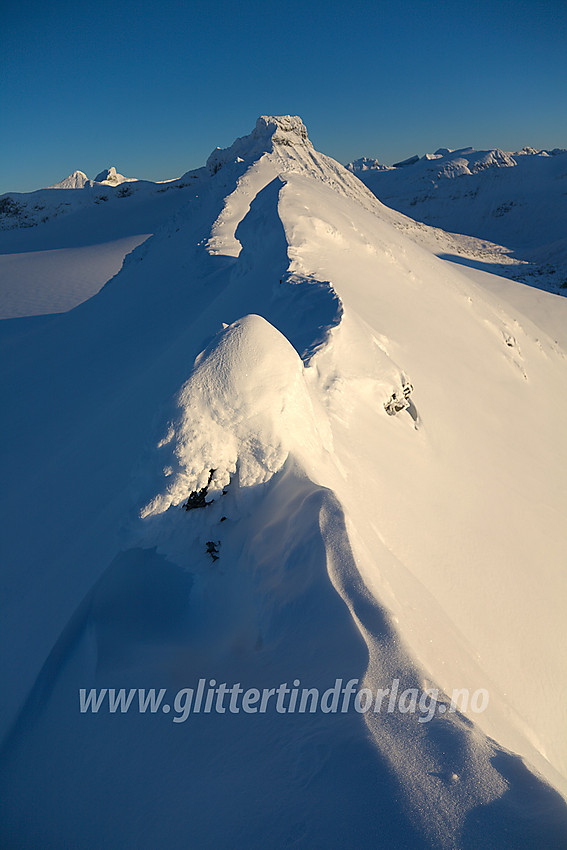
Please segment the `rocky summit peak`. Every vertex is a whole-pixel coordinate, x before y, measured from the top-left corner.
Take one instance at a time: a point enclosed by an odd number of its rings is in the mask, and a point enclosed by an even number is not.
[[[284,115],[286,116],[260,116],[253,131],[248,135],[236,139],[230,147],[224,149],[216,148],[212,153],[207,161],[207,166],[210,172],[214,174],[225,164],[237,160],[252,160],[259,157],[264,153],[271,152],[278,146],[303,147],[314,149],[309,139],[306,127],[300,117],[296,116]]]
[[[101,182],[112,183],[117,183],[124,179],[123,176],[118,174],[116,168],[112,166],[100,172],[94,179],[94,182],[103,183]]]
[[[295,144],[302,143],[312,148],[312,144],[309,140],[307,130],[301,118],[298,116],[284,115],[286,116],[260,116],[256,123],[254,134],[258,136],[270,136],[275,144]]]

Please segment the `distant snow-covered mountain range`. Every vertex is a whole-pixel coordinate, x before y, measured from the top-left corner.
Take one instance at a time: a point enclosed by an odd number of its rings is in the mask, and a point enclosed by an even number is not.
[[[480,241],[457,244],[453,259],[564,295],[567,289],[567,150],[558,148],[548,151],[526,147],[515,153],[498,150],[479,151],[469,147],[457,150],[441,148],[433,154],[417,155],[391,166],[386,166],[368,157],[363,157],[348,164],[347,168],[361,179],[382,202],[416,220],[454,234],[464,235]],[[442,256],[445,246],[440,246],[439,252]],[[451,250],[444,255],[450,259]]]
[[[77,170],[59,182],[46,188],[51,189],[67,189],[84,188],[88,186],[92,188],[95,184],[113,186],[119,185],[125,182],[136,182],[136,178],[128,178],[117,172],[115,167],[111,166],[101,172],[91,181],[84,172]]]
[[[115,166],[110,166],[99,173],[94,179],[90,179],[83,171],[76,170],[60,181],[48,187],[28,193],[10,192],[0,196],[0,230],[12,230],[33,227],[51,221],[61,215],[118,198],[128,197],[141,190],[146,192],[165,191],[172,187],[185,187],[184,179],[194,175],[200,171],[190,172],[178,179],[160,182],[141,180],[124,176],[118,172]]]

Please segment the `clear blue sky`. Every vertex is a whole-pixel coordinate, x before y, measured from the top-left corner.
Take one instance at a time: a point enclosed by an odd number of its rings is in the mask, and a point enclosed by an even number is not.
[[[148,2],[144,0],[25,0],[1,5],[0,119],[2,123],[0,191],[27,191],[50,184],[79,168],[91,177],[110,164],[128,176],[165,180],[202,165],[215,145],[223,147],[251,130],[259,114],[300,114],[317,148],[343,162],[366,154],[387,163],[442,146],[515,149],[525,145],[567,148],[567,0],[501,0],[374,2],[319,0],[230,0]]]

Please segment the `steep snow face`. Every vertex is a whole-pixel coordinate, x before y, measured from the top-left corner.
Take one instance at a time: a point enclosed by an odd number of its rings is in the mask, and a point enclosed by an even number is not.
[[[312,364],[329,390],[326,400],[338,418],[333,431],[335,450],[348,474],[347,482],[332,482],[361,542],[360,557],[372,560],[385,544],[393,559],[363,572],[368,585],[380,582],[379,598],[388,600],[414,653],[448,692],[464,674],[470,682],[491,681],[492,708],[478,720],[486,731],[525,755],[537,739],[536,750],[563,772],[567,763],[567,751],[557,746],[564,713],[552,692],[562,677],[562,660],[554,652],[561,630],[565,577],[558,545],[557,504],[565,498],[563,468],[567,462],[557,428],[564,415],[539,417],[550,387],[564,381],[565,353],[528,319],[517,315],[395,232],[384,221],[365,213],[355,213],[348,201],[333,207],[325,187],[310,190],[309,214],[305,210],[305,188],[299,178],[290,178],[282,196],[283,219],[288,227],[289,255],[306,272],[331,280],[345,307],[343,322]],[[412,408],[391,420],[382,406],[407,383],[413,385]],[[447,620],[437,613],[418,624],[423,586],[450,613]],[[549,598],[538,616],[534,615],[534,592],[544,565]],[[351,447],[352,428],[364,430],[363,444],[375,446],[360,461]],[[514,663],[515,652],[524,660],[546,657],[545,673],[538,664],[520,674]],[[461,642],[475,648],[472,654],[456,649]],[[538,533],[521,533],[522,525],[532,525]],[[516,498],[511,498],[509,475],[513,475]],[[461,636],[456,640],[452,631],[455,621]],[[490,600],[482,589],[491,586]],[[362,485],[367,498],[359,500]],[[518,635],[511,648],[510,634]],[[349,492],[349,481],[359,485]]]
[[[450,232],[475,237],[505,248],[515,261],[500,263],[497,257],[484,258],[482,249],[463,258],[453,257],[457,261],[508,276],[555,293],[564,294],[567,290],[567,244],[563,225],[567,212],[567,196],[563,188],[567,175],[567,154],[559,149],[551,152],[528,149],[513,154],[499,150],[479,151],[469,148],[453,151],[443,148],[404,168],[369,168],[357,170],[354,163],[348,166],[385,204],[415,219]]]
[[[259,119],[253,133],[236,141],[229,149],[214,151],[208,161],[209,169],[225,188],[234,185],[234,190],[227,194],[222,210],[213,226],[208,246],[211,253],[238,256],[242,247],[236,236],[236,229],[250,208],[250,203],[268,183],[284,174],[293,173],[307,173],[311,178],[331,186],[343,196],[354,198],[365,208],[376,208],[376,198],[346,169],[330,158],[314,150],[302,121],[296,117],[268,118],[264,116]]]
[[[340,191],[352,194],[368,204],[373,195],[367,191],[362,190],[359,181],[352,179],[348,171],[330,158],[316,151],[308,137],[306,128],[301,119],[295,116],[270,117],[262,116],[258,120],[254,130],[250,135],[237,139],[227,150],[216,149],[209,158],[207,165],[211,173],[216,174],[221,168],[231,165],[227,170],[233,175],[245,172],[250,165],[260,169],[266,162],[270,164],[273,178],[283,171],[303,171],[334,186]],[[226,181],[227,177],[226,171],[220,179]]]
[[[349,172],[308,145],[295,118],[267,119],[217,159],[221,167],[197,174],[184,207],[128,259],[117,276],[92,300],[51,321],[5,328],[6,374],[2,376],[5,518],[3,579],[6,596],[0,626],[12,650],[0,659],[6,690],[2,771],[7,846],[110,846],[137,848],[204,846],[347,846],[376,847],[377,836],[392,847],[560,846],[567,830],[564,801],[521,763],[523,758],[563,793],[567,785],[563,728],[567,689],[563,658],[567,495],[564,482],[566,400],[557,389],[566,382],[566,351],[538,322],[540,301],[526,296],[524,312],[497,298],[404,233],[400,214],[387,209]],[[425,724],[412,711],[287,714],[202,713],[177,726],[167,710],[144,715],[79,714],[78,688],[166,687],[169,697],[201,678],[263,689],[297,681],[322,690],[352,677],[375,693],[394,684],[421,699],[428,687],[486,689],[491,697],[484,713],[440,711]],[[556,313],[566,312],[567,301],[548,296]]]

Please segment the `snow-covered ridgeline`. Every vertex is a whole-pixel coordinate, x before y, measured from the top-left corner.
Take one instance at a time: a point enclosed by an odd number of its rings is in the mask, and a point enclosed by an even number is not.
[[[556,390],[565,379],[566,353],[535,322],[495,298],[399,230],[400,216],[386,209],[342,167],[311,149],[296,118],[260,119],[260,128],[221,156],[173,222],[135,251],[112,282],[83,306],[10,341],[11,366],[3,384],[4,399],[17,398],[19,417],[6,422],[6,585],[9,598],[3,625],[14,649],[3,662],[10,682],[6,771],[10,805],[22,830],[80,845],[87,823],[91,843],[142,847],[220,842],[251,846],[332,843],[348,846],[355,828],[363,846],[374,846],[378,834],[393,846],[479,846],[486,835],[498,841],[558,840],[564,808],[558,796],[498,745],[520,754],[558,788],[564,789],[565,752],[560,748],[565,682],[561,655],[565,489],[563,480],[565,399]],[[448,715],[420,725],[415,716],[391,714],[363,718],[317,715],[282,728],[278,715],[263,724],[210,715],[180,736],[164,716],[117,729],[103,717],[90,738],[69,697],[77,688],[157,681],[178,689],[200,676],[272,686],[297,675],[310,684],[354,674],[375,690],[399,677],[404,687],[488,688],[491,704],[481,716]],[[102,794],[118,817],[101,819],[90,803]],[[183,506],[203,492],[210,504],[187,511]],[[68,795],[54,799],[49,789],[64,782]],[[37,510],[29,533],[30,492]],[[77,753],[99,769],[85,772]],[[79,804],[83,819],[69,816]]]
[[[100,186],[116,186],[126,182],[137,182],[137,178],[129,178],[117,172],[116,167],[112,166],[97,174],[94,179],[90,180],[84,172],[77,170],[61,181],[46,188],[49,189],[81,189],[87,187],[92,188],[97,184]]]
[[[440,148],[432,154],[428,152],[421,157],[416,155],[389,167],[370,157],[361,157],[347,164],[346,168],[354,173],[373,171],[381,171],[398,168],[404,168],[419,164],[421,170],[426,168],[428,164],[436,169],[438,176],[452,178],[460,174],[474,174],[491,167],[510,167],[517,166],[520,157],[538,157],[542,158],[551,157],[567,153],[567,149],[539,150],[528,146],[514,153],[496,149],[485,151],[478,151],[471,147],[467,147],[459,149]]]
[[[369,584],[377,582],[400,621],[407,618],[402,600],[394,590],[401,552],[408,549],[415,588],[403,591],[419,597],[420,571],[425,568],[434,597],[447,595],[449,565],[445,529],[448,521],[464,592],[459,601],[450,592],[444,600],[458,611],[460,642],[477,646],[485,642],[486,664],[461,649],[448,658],[440,647],[455,641],[452,621],[432,623],[427,616],[417,631],[411,615],[401,630],[416,655],[447,691],[463,671],[478,688],[487,678],[502,693],[516,692],[515,722],[503,722],[512,705],[495,690],[492,713],[480,719],[489,732],[538,762],[537,750],[549,753],[559,727],[532,749],[533,732],[527,729],[546,713],[560,724],[560,712],[554,715],[552,695],[539,689],[526,698],[527,681],[508,680],[489,650],[517,620],[530,618],[530,565],[542,555],[540,537],[522,541],[522,551],[508,556],[497,566],[508,592],[526,582],[510,618],[494,612],[487,625],[485,598],[472,589],[490,579],[496,552],[506,551],[516,536],[516,518],[510,528],[487,521],[467,555],[470,517],[478,513],[480,503],[490,504],[491,516],[507,495],[505,481],[487,477],[492,455],[503,456],[498,431],[491,438],[485,422],[490,410],[499,411],[505,396],[507,409],[517,409],[523,437],[506,453],[511,464],[524,467],[525,483],[521,488],[526,499],[534,473],[545,487],[546,448],[538,441],[538,463],[526,463],[522,440],[531,441],[530,413],[546,395],[547,371],[562,368],[563,356],[554,343],[524,321],[509,316],[492,298],[392,230],[390,222],[395,216],[380,206],[361,210],[358,188],[344,188],[340,205],[333,204],[335,174],[314,182],[303,160],[286,147],[284,172],[268,183],[280,166],[281,153],[266,152],[236,183],[213,227],[213,240],[207,244],[211,254],[239,258],[231,276],[243,287],[272,280],[272,287],[286,287],[282,269],[314,281],[330,280],[346,311],[306,371],[311,382],[316,374],[325,389],[316,404],[332,410],[333,443],[343,474],[320,460],[312,445],[301,453],[295,446],[294,457],[316,482],[334,489],[351,518],[357,513],[361,482],[365,480],[372,509],[364,530],[361,545],[368,553],[387,546],[393,572],[384,586],[373,562],[365,578]],[[363,464],[373,471],[368,477],[360,470],[355,487],[344,485],[345,457],[358,469],[360,462],[349,449],[353,432],[365,422],[363,444],[374,446],[383,426],[383,446],[392,443],[394,427],[384,408],[394,392],[399,398],[411,380],[417,386],[430,385],[432,407],[424,421],[436,421],[435,435],[423,428],[422,404],[412,403],[402,418],[405,424],[399,454],[388,449],[388,472],[385,476],[379,452],[365,455]],[[174,498],[152,504],[147,510],[154,513],[157,505],[180,504],[183,492],[204,487],[210,468],[217,466],[208,443],[206,458],[189,451],[183,477],[173,476]],[[284,249],[290,264],[270,274],[267,260],[275,257],[273,209],[275,203],[285,236]],[[411,534],[406,537],[396,511],[409,502],[415,505]],[[193,417],[200,406],[187,388],[192,403],[186,403],[192,433],[209,434],[212,428],[196,428]],[[470,483],[455,505],[452,480],[455,469]],[[279,455],[271,438],[262,451],[278,460],[271,473],[280,468],[290,449]],[[231,463],[218,461],[224,488],[228,469],[236,472],[238,452],[234,448]],[[529,376],[526,355],[540,376],[529,391],[520,388]],[[240,140],[224,164],[236,164],[247,143]],[[435,503],[426,509],[425,481],[435,482]],[[282,301],[263,314],[279,327]],[[372,520],[377,502],[380,516],[388,515],[389,532]],[[503,386],[493,380],[494,369],[500,374],[502,357],[508,364]],[[441,395],[428,375],[446,374]],[[336,437],[347,420],[342,453],[336,451]],[[457,339],[467,340],[465,349],[447,359]],[[558,593],[562,580],[558,566],[549,576]],[[458,376],[463,368],[476,377],[463,386]],[[256,240],[252,249],[236,237],[244,232]],[[255,215],[263,228],[245,227],[246,217]],[[427,563],[445,563],[434,580]],[[468,458],[454,434],[467,435]],[[525,564],[519,580],[516,575],[517,557]],[[560,609],[551,616],[559,630]],[[265,481],[266,469],[250,484]],[[424,647],[420,629],[426,629],[429,636]],[[357,421],[345,413],[359,408]],[[485,400],[471,407],[469,397]],[[479,471],[476,457],[487,458]],[[237,443],[246,446],[246,437],[241,434]],[[231,440],[219,440],[227,451]],[[525,648],[537,637],[530,633]],[[230,409],[225,400],[216,407]],[[478,561],[489,571],[484,577]],[[407,466],[407,452],[415,459]],[[412,474],[413,463],[422,473]],[[297,434],[306,430],[297,422]]]

